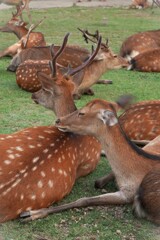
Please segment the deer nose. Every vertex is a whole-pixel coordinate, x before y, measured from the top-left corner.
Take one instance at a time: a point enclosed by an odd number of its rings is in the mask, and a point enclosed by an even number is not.
[[[60,124],[61,120],[60,122],[60,119],[58,119],[54,122],[57,124]]]

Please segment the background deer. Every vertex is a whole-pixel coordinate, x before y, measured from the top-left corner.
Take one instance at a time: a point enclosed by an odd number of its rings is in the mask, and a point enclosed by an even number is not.
[[[22,9],[26,9],[27,11],[28,17],[30,21],[31,24],[31,17],[29,7],[29,2],[32,0],[0,0],[0,3],[4,3],[4,4],[16,6],[17,12],[19,12],[21,8],[21,11],[19,15],[20,15],[20,16],[22,20]]]
[[[21,212],[33,209],[44,208],[60,200],[70,192],[77,178],[84,176],[94,170],[100,158],[101,147],[98,141],[94,137],[86,136],[81,136],[73,134],[60,132],[55,126],[41,126],[28,128],[13,134],[4,134],[0,135],[0,151],[2,152],[0,166],[0,222],[4,222],[18,217]],[[67,97],[63,103],[60,99],[60,90],[58,95],[56,95],[55,104],[55,111],[58,116],[63,116],[64,114],[68,114],[75,110],[75,106],[70,91],[65,93]],[[56,67],[55,63],[58,56],[63,50],[67,42],[65,37],[60,51],[54,55],[54,58],[50,64],[53,71],[52,76],[48,79],[56,81]],[[73,88],[73,83],[67,80],[64,84],[68,84],[69,88]],[[59,84],[61,84],[61,79],[59,75]],[[65,104],[63,109],[64,102]]]
[[[52,57],[50,51],[50,47],[52,46],[45,46],[41,47],[35,47],[27,49],[25,49],[15,56],[12,60],[10,66],[9,64],[8,70],[12,71],[16,71],[17,67],[21,64],[24,63],[22,66],[23,66],[26,64],[24,62],[27,61],[26,65],[29,64],[30,64],[29,60],[32,60],[31,64],[32,63],[33,65],[33,61],[36,61],[48,60],[48,61],[52,59]],[[66,46],[65,50],[59,58],[58,61],[59,64],[67,67],[69,63],[72,67],[76,67],[80,65],[85,59],[89,57],[89,52],[87,49],[76,46]],[[55,51],[59,49],[61,47],[59,46],[54,46]],[[43,65],[42,63],[42,67],[43,69]],[[36,66],[36,62],[35,63]]]
[[[147,51],[151,49],[159,48],[160,46],[160,30],[150,30],[152,31],[147,31],[134,34],[129,37],[123,42],[121,47],[120,50],[120,54],[121,56],[130,60],[139,54],[143,52]]]
[[[131,7],[134,8],[138,8],[138,9],[150,7],[149,6],[148,0],[133,0],[132,3]]]
[[[0,52],[0,57],[9,56],[13,57],[14,56],[23,49],[27,48],[31,48],[37,46],[45,46],[46,44],[46,42],[44,36],[41,32],[32,32],[43,20],[43,19],[34,25],[30,25],[32,26],[28,29],[26,26],[28,24],[16,17],[18,17],[20,13],[18,11],[15,15],[14,13],[13,16],[9,22],[3,27],[0,28],[0,31],[5,32],[13,32],[20,40],[16,43],[10,46],[4,50]]]
[[[143,179],[153,168],[153,167],[160,166],[160,155],[153,155],[146,152],[132,144],[123,131],[120,126],[113,107],[111,111],[108,106],[108,102],[98,99],[99,100],[94,100],[89,103],[81,109],[76,111],[69,115],[61,118],[56,121],[56,126],[63,132],[73,132],[79,134],[90,134],[97,138],[101,143],[107,155],[107,158],[115,175],[117,183],[119,190],[113,193],[108,193],[101,195],[87,198],[83,198],[71,203],[60,206],[53,208],[48,209],[48,213],[61,211],[77,207],[82,207],[102,205],[107,205],[114,204],[112,205],[132,203]],[[158,224],[160,223],[160,207],[159,202],[153,202],[151,205],[150,202],[146,201],[147,207],[144,206],[145,210],[148,206],[151,210],[146,212],[148,213],[147,217],[154,222]],[[159,190],[159,184],[155,191],[153,191],[152,194],[156,195]],[[154,215],[152,210],[156,208],[157,206],[157,211]],[[27,212],[21,215],[26,216]],[[45,210],[42,210],[43,215]],[[39,213],[35,211],[36,215]]]
[[[86,67],[77,75],[73,79],[74,82],[76,87],[75,88],[74,94],[75,98],[80,98],[81,94],[86,93],[93,94],[93,92],[92,91],[88,91],[92,85],[98,82],[101,75],[109,69],[114,69],[123,67],[128,65],[125,60],[120,57],[120,58],[116,55],[113,54],[106,44],[102,43],[101,42],[101,47],[99,51],[94,59],[91,64]],[[33,92],[38,90],[41,86],[37,76],[37,72],[41,69],[45,68],[44,72],[45,70],[46,72],[46,63],[41,61],[41,62],[36,61],[35,64],[31,61],[26,61],[22,64],[20,64],[17,70],[16,75],[16,80],[19,86],[22,86],[23,89]],[[14,69],[15,65],[19,65],[13,60],[11,65],[8,69]],[[87,39],[90,38],[87,31],[83,31],[81,30]],[[98,32],[95,37],[94,35],[93,35],[96,40],[90,40],[94,42],[94,43],[97,42],[98,36]],[[63,65],[64,67],[64,64],[59,58],[58,63]],[[28,69],[32,69],[30,71],[30,75],[26,74],[26,70],[28,73]],[[112,81],[103,81],[103,83],[109,83]],[[68,58],[68,60],[65,64],[69,62],[70,58]],[[69,69],[68,76],[69,78],[70,72],[70,71]],[[72,62],[70,62],[70,65],[73,66]],[[17,61],[19,64],[19,61],[17,57]],[[72,60],[75,61],[77,64],[77,60]],[[21,55],[22,57],[23,53],[23,51]],[[34,78],[34,84],[33,82],[32,78],[33,80]],[[76,48],[74,51],[76,52]],[[77,55],[77,53],[74,54]]]
[[[136,56],[132,59],[131,58],[130,64],[128,68],[128,70],[134,70],[144,72],[160,72],[160,48],[154,48],[156,49],[151,49],[140,54]]]
[[[148,140],[148,141],[152,140],[159,135],[160,135],[160,124],[159,126],[160,118],[160,100],[145,100],[147,101],[142,101],[135,104],[129,105],[129,106],[119,117],[119,121],[123,129],[129,138],[133,140]]]

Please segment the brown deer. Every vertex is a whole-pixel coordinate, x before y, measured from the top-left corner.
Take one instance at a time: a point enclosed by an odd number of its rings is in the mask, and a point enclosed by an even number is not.
[[[158,48],[160,47],[160,30],[150,30],[152,31],[147,31],[134,34],[129,37],[123,42],[121,47],[120,50],[120,55],[125,58],[129,60],[130,60],[139,54],[151,49]]]
[[[159,173],[158,169],[160,165],[160,155],[153,155],[142,150],[132,143],[128,138],[122,129],[115,114],[114,108],[111,109],[106,101],[98,99],[96,99],[87,104],[86,106],[81,109],[76,111],[69,115],[61,118],[56,121],[56,127],[63,132],[73,132],[77,134],[87,135],[89,134],[97,138],[101,143],[106,153],[107,157],[115,176],[119,190],[114,193],[108,193],[93,197],[83,198],[71,203],[56,207],[52,207],[46,210],[44,209],[37,211],[29,212],[31,213],[40,215],[41,213],[45,216],[50,213],[62,211],[73,208],[85,207],[89,206],[126,204],[135,202],[135,211],[139,213],[139,216],[146,216],[147,218],[155,223],[160,224],[160,207],[159,182]],[[27,215],[29,213],[23,213],[22,217]],[[151,178],[151,182],[147,180]],[[152,188],[148,185],[152,184]]]
[[[98,141],[94,137],[86,136],[81,136],[70,133],[63,133],[54,126],[41,126],[37,127],[31,127],[12,134],[0,134],[0,150],[1,154],[0,165],[0,222],[4,222],[18,217],[20,213],[24,211],[46,207],[60,200],[70,192],[77,178],[87,175],[94,170],[100,158],[101,147]],[[59,90],[55,100],[55,113],[59,116],[73,112],[76,108],[70,91],[65,93],[65,102],[60,101],[60,92]],[[67,41],[66,36],[65,37],[61,49],[55,54],[50,65],[53,71],[49,81],[56,81],[56,60],[63,51]],[[70,90],[73,88],[73,83],[69,81],[64,81]],[[92,59],[97,52],[100,45],[99,44],[91,57]],[[57,84],[61,84],[61,77],[59,74]]]
[[[136,56],[132,59],[131,58],[130,64],[128,68],[128,70],[134,70],[144,72],[160,72],[160,46],[159,48],[151,49],[140,54]]]
[[[31,24],[31,17],[29,7],[29,2],[32,0],[0,0],[0,3],[4,3],[4,4],[16,6],[17,11],[20,11],[21,8],[21,11],[19,15],[20,15],[22,21],[22,8],[27,10],[28,17],[30,21]]]
[[[5,32],[13,32],[20,40],[16,43],[10,46],[4,50],[0,52],[0,58],[5,56],[9,56],[13,57],[14,56],[22,50],[28,48],[26,49],[31,48],[37,46],[45,46],[46,44],[46,42],[44,36],[41,32],[32,32],[43,20],[43,19],[34,25],[30,25],[32,26],[28,29],[26,26],[27,24],[21,20],[21,21],[16,17],[18,17],[20,13],[18,11],[15,15],[14,13],[13,16],[11,20],[3,27],[0,28],[0,31]]]
[[[36,47],[25,49],[16,55],[15,56],[12,60],[11,63],[8,68],[9,71],[16,71],[17,67],[21,64],[23,64],[22,66],[24,66],[24,62],[27,61],[27,63],[26,65],[30,63],[29,60],[36,61],[48,60],[48,61],[52,59],[52,57],[50,51],[51,46],[45,46],[41,47]],[[67,67],[70,63],[71,67],[76,67],[82,64],[82,63],[85,59],[89,57],[89,52],[87,49],[76,46],[66,46],[63,53],[60,56],[58,60],[58,62],[59,64]],[[59,49],[61,47],[59,46],[54,46],[55,51]],[[42,63],[42,67],[43,69],[43,65]]]
[[[160,100],[148,100],[144,101],[141,101],[135,104],[130,105],[119,117],[119,121],[122,127],[129,138],[133,140],[141,140],[141,141],[145,140],[149,141],[152,140],[159,135],[160,135],[160,123],[159,125],[160,119]]]
[[[84,135],[89,134],[97,138],[100,142],[107,155],[108,160],[114,173],[119,190],[116,192],[103,194],[98,196],[82,198],[74,202],[56,207],[52,207],[46,210],[43,209],[39,211],[33,211],[22,214],[22,217],[34,213],[40,215],[41,212],[45,216],[50,213],[62,211],[73,208],[85,207],[89,206],[127,204],[132,203],[136,197],[135,205],[137,206],[137,200],[141,201],[140,202],[139,206],[143,206],[143,210],[146,214],[147,218],[155,223],[160,224],[160,202],[153,201],[151,205],[149,200],[145,199],[145,195],[142,193],[138,198],[136,195],[139,190],[141,184],[148,192],[147,183],[143,184],[142,179],[146,182],[144,177],[155,167],[160,167],[160,155],[153,155],[146,152],[139,148],[130,141],[122,129],[115,114],[115,109],[108,105],[109,103],[103,100],[97,99],[87,104],[85,107],[59,119],[56,122],[56,127],[63,132],[72,132]],[[157,193],[159,197],[159,186],[157,183],[156,187],[152,188],[152,199],[157,198]],[[156,183],[157,177],[155,179],[153,173],[152,184]],[[157,210],[155,213],[155,207]]]
[[[151,100],[139,102],[135,104],[129,105],[126,110],[127,103],[131,101],[130,96],[122,97],[124,98],[120,98],[116,103],[112,104],[117,112],[122,109],[126,109],[119,117],[119,121],[123,129],[129,138],[135,143],[142,146],[149,142],[151,142],[144,147],[144,150],[154,153],[159,153],[159,140],[157,136],[160,135],[160,129],[159,125],[160,117],[159,113],[160,113],[160,100]],[[61,102],[63,107],[63,112],[67,114],[65,108],[69,109],[72,104],[73,100],[68,101],[68,105],[65,104],[66,98],[69,99],[68,95],[65,94],[68,92],[73,93],[74,87],[70,87],[66,82],[65,76],[63,82],[61,79],[61,85],[59,81],[54,82],[48,77],[43,72],[39,77],[42,87],[39,91],[32,94],[32,97],[35,102],[53,111],[57,114],[55,108],[55,97],[61,95]],[[103,177],[95,181],[95,188],[102,188],[110,181],[114,179],[114,174],[111,172],[110,174]],[[69,82],[73,82],[70,79]]]
[[[102,43],[101,44],[101,48],[91,64],[84,68],[79,75],[75,77],[75,80],[73,77],[73,82],[74,80],[76,86],[74,94],[75,98],[80,98],[81,94],[88,92],[87,93],[93,94],[93,92],[88,90],[92,85],[100,81],[99,79],[101,75],[105,72],[110,69],[114,69],[128,66],[128,64],[125,60],[120,57],[120,58],[116,55],[111,52],[106,44]],[[36,88],[41,87],[40,83],[38,84],[37,72],[38,72],[40,68],[43,69],[43,65],[46,70],[46,63],[42,64],[42,62],[38,62],[38,61],[33,64],[33,61],[25,61],[24,63],[20,64],[17,70],[16,75],[16,80],[19,86],[21,86],[25,84],[25,87],[21,87],[24,89],[33,92],[39,90]],[[91,39],[88,35],[88,31],[86,31],[80,30],[84,33],[85,39],[90,40],[95,43],[96,42],[97,42],[98,35],[96,35],[95,40]],[[14,61],[14,59],[9,69],[14,69],[15,65],[19,65]],[[26,69],[28,73],[28,69],[32,69],[30,71],[30,75],[26,74]],[[59,59],[57,63],[64,65]],[[111,81],[103,81],[103,83],[111,83]],[[72,62],[71,61],[71,66],[73,66]],[[22,57],[23,53],[23,51],[21,55]],[[19,60],[17,59],[17,60],[19,64]],[[34,78],[34,84],[33,82],[32,78],[33,80]],[[25,82],[23,81],[25,78]]]
[[[131,8],[138,8],[138,9],[150,7],[149,6],[148,0],[133,0],[131,6]]]

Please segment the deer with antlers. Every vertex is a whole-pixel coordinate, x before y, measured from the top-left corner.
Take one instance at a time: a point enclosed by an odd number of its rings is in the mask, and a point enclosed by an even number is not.
[[[100,158],[101,147],[99,143],[95,138],[88,136],[80,136],[73,134],[60,132],[55,126],[40,126],[38,127],[31,127],[12,134],[0,134],[0,141],[1,156],[0,163],[0,222],[4,222],[18,217],[21,212],[32,209],[44,208],[60,200],[70,192],[77,178],[87,175],[94,170]],[[73,112],[76,108],[72,99],[72,95],[70,91],[65,93],[66,95],[65,102],[62,103],[59,98],[60,94],[56,95],[55,104],[55,112],[58,117]],[[52,69],[52,76],[50,77],[52,81],[56,81],[56,59],[60,56],[66,45],[68,37],[68,33],[64,39],[61,49],[55,54],[50,65]],[[64,84],[68,84],[69,89],[73,89],[73,83],[67,80]],[[91,58],[96,54],[100,46],[100,41],[92,55]],[[62,76],[62,75],[59,74],[58,79],[60,85]],[[65,105],[63,109],[63,104]]]
[[[123,59],[112,53],[110,49],[108,48],[106,44],[102,43],[101,42],[101,47],[97,55],[94,59],[91,64],[78,74],[73,80],[76,86],[74,94],[75,98],[80,98],[81,94],[86,93],[93,94],[92,90],[90,90],[90,87],[94,84],[98,82],[102,82],[99,80],[100,76],[105,72],[110,69],[114,69],[128,66],[127,62]],[[38,90],[41,86],[37,76],[37,72],[44,67],[46,70],[46,63],[41,61],[37,61],[34,63],[33,61],[29,60],[25,61],[21,64],[19,66],[16,72],[16,82],[17,80],[19,86],[28,91],[29,91],[33,92]],[[96,35],[90,34],[94,39],[94,40],[90,37],[88,31],[85,31],[81,30],[86,39],[91,41],[95,43],[97,42],[98,36],[99,33],[97,31]],[[16,65],[18,65],[21,60],[22,59],[26,59],[23,55],[23,51],[19,56],[13,60],[9,69],[14,69]],[[64,67],[64,63],[59,58],[58,63],[63,65]],[[28,69],[30,69],[30,75],[25,74],[26,69],[28,73]],[[111,81],[103,81],[103,83],[111,83]],[[74,49],[75,53],[76,56],[77,53],[77,49]],[[73,68],[74,63],[72,63],[71,61],[70,64]],[[70,71],[68,68],[68,72],[70,76]],[[72,59],[74,60],[77,64],[77,60]],[[33,48],[31,51],[27,51],[29,52],[33,51]],[[34,84],[33,81],[33,77],[34,79]],[[68,56],[68,60],[70,59]],[[65,65],[66,67],[66,62]]]
[[[28,24],[23,21],[18,19],[18,17],[20,14],[20,8],[15,15],[14,13],[13,16],[9,22],[3,27],[0,28],[0,31],[5,32],[13,32],[19,39],[20,40],[16,43],[10,46],[4,50],[0,52],[0,58],[5,56],[9,56],[13,57],[18,53],[24,49],[33,48],[31,47],[40,46],[46,46],[46,42],[43,33],[39,32],[33,32],[33,31],[37,26],[41,24],[44,19],[44,18],[37,23],[32,25],[31,25],[29,29],[25,26]]]
[[[160,155],[152,155],[139,148],[130,141],[121,127],[116,116],[114,106],[111,110],[111,106],[107,101],[96,99],[88,103],[85,107],[59,119],[56,120],[56,127],[63,132],[73,132],[77,134],[85,135],[89,134],[97,138],[101,143],[107,155],[108,160],[114,173],[119,190],[116,192],[103,194],[98,196],[81,198],[76,201],[56,207],[52,207],[48,209],[44,209],[37,211],[26,212],[21,215],[23,217],[33,215],[38,216],[42,215],[45,216],[50,213],[54,213],[73,208],[77,208],[90,206],[107,205],[114,205],[134,203],[135,211],[141,216],[145,216],[150,220],[157,224],[160,224],[160,204],[159,200],[160,196],[160,188],[159,190],[160,182],[159,178],[160,160]]]
[[[31,24],[31,17],[29,7],[29,2],[32,0],[0,0],[0,3],[4,3],[4,4],[16,6],[17,12],[19,12],[19,16],[21,17],[21,20],[23,20],[22,16],[22,12],[25,8],[27,11],[28,17],[30,21]]]

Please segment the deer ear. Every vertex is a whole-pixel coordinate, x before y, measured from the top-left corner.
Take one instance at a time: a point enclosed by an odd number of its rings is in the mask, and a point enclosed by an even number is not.
[[[42,72],[38,72],[37,74],[38,78],[41,83],[43,89],[50,92],[51,93],[52,93],[53,87],[53,83],[51,78],[46,74]]]
[[[113,126],[118,123],[117,117],[116,117],[114,113],[108,110],[101,109],[98,115],[98,118],[102,120],[104,124],[108,125],[109,126]]]
[[[94,59],[94,61],[100,61],[104,59],[105,57],[104,53],[103,52],[99,52]]]

